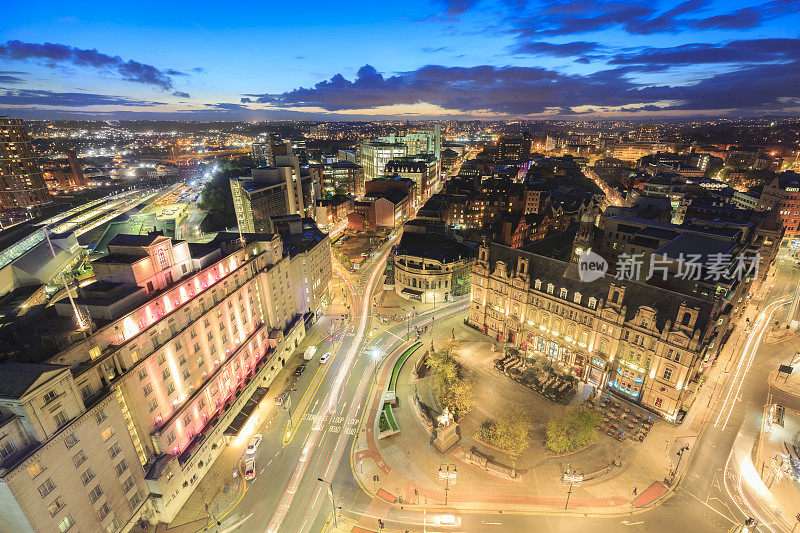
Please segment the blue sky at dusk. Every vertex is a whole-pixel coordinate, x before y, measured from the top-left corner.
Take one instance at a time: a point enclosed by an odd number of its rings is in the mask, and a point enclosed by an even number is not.
[[[800,0],[743,1],[666,1],[612,0],[539,2],[458,0],[447,2],[262,2],[258,3],[154,2],[121,3],[73,2],[10,2],[0,22],[0,113],[30,118],[343,119],[386,118],[542,118],[551,116],[580,118],[795,113],[800,109]]]

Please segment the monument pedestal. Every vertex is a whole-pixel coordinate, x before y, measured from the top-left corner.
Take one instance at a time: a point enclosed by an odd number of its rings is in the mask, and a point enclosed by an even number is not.
[[[445,453],[448,451],[460,441],[460,436],[457,431],[458,427],[457,423],[453,422],[443,426],[439,426],[436,430],[436,436],[433,442],[434,447],[441,453]]]

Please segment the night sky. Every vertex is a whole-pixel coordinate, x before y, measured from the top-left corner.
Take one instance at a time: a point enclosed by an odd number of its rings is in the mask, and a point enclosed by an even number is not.
[[[168,119],[238,119],[491,118],[621,118],[761,115],[800,112],[800,0],[744,1],[614,1],[534,2],[516,1],[296,2],[79,2],[12,1],[4,3],[0,20],[0,114],[30,118]]]

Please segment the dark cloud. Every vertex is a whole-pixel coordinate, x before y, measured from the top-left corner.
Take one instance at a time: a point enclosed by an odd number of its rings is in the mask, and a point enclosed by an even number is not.
[[[476,3],[477,5],[477,0],[445,0],[446,10],[447,15],[452,16],[457,16],[462,14],[466,12],[472,8]]]
[[[180,91],[175,91],[171,94],[174,96],[181,98],[190,98],[190,97],[189,93]]]
[[[12,90],[0,91],[0,105],[31,106],[57,106],[64,107],[107,106],[111,105],[120,106],[147,107],[161,105],[164,103],[117,96],[87,93],[58,92],[42,90],[18,89],[20,90]]]
[[[167,69],[164,73],[170,76],[189,76],[189,74],[184,72],[179,71],[174,69]]]
[[[197,73],[201,73],[205,71],[206,70],[202,67],[196,67],[192,68],[192,71]]]
[[[696,43],[666,48],[648,48],[629,53],[619,54],[610,59],[609,64],[628,65],[689,65],[722,63],[743,64],[750,64],[788,61],[800,59],[800,39],[775,38],[769,39],[740,40],[718,44]]]
[[[205,104],[205,106],[210,108],[222,110],[234,111],[245,110],[250,110],[247,106],[239,104],[233,103],[214,103],[212,104]]]
[[[667,10],[658,10],[655,3],[641,0],[557,0],[553,2],[535,4],[527,10],[512,9],[507,14],[507,20],[512,32],[520,37],[523,41],[536,36],[561,36],[600,31],[618,27],[631,34],[639,35],[713,29],[736,30],[756,28],[764,22],[800,11],[800,3],[796,0],[773,0],[765,3],[711,16],[704,15],[710,6],[708,0],[686,0]]]
[[[23,61],[39,61],[50,67],[55,67],[66,64],[82,67],[92,67],[102,70],[115,72],[128,81],[156,86],[167,91],[172,88],[172,81],[167,73],[160,70],[153,66],[130,60],[126,61],[118,56],[110,56],[99,52],[95,49],[80,49],[65,45],[50,43],[36,44],[12,40],[0,45],[0,59]]]
[[[643,105],[656,106],[660,109],[688,110],[782,108],[800,98],[800,60],[789,63],[760,65],[740,68],[723,74],[718,74],[689,86],[672,86],[632,81],[631,74],[643,75],[660,72],[669,67],[661,64],[621,66],[587,75],[569,75],[538,67],[504,67],[486,66],[466,67],[424,66],[417,70],[388,77],[381,75],[370,64],[360,68],[353,82],[338,74],[309,88],[301,88],[280,94],[245,95],[242,101],[264,103],[279,107],[318,107],[332,112],[357,109],[369,109],[396,104],[426,103],[461,112],[485,111],[515,115],[537,114],[557,110],[565,111],[575,107],[612,108],[625,107],[632,111]]]
[[[5,85],[14,84],[18,84],[24,82],[23,78],[11,74],[8,72],[16,72],[14,71],[0,71],[0,84],[7,84]]]
[[[514,48],[514,52],[520,54],[549,55],[559,57],[566,57],[580,55],[597,50],[600,45],[593,42],[579,41],[557,44],[541,41],[535,42],[520,42]]]

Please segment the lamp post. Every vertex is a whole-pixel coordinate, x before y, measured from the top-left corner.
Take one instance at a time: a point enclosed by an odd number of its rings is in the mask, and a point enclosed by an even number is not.
[[[680,448],[680,449],[676,454],[678,455],[679,459],[673,474],[672,477],[673,480],[678,475],[680,463],[681,463],[682,457],[685,451],[689,450],[689,448],[688,444]]]
[[[455,464],[448,464],[442,463],[439,468],[439,479],[444,482],[445,494],[445,506],[448,502],[448,493],[450,485],[455,485],[457,473],[457,469]]]
[[[565,483],[569,482],[569,486],[566,500],[564,509],[567,510],[569,502],[572,492],[574,486],[580,486],[583,480],[583,469],[578,469],[569,467],[571,466],[567,462],[567,467],[562,478]]]
[[[333,515],[334,522],[334,526],[337,527],[337,508],[335,505],[333,491],[332,487],[332,483],[321,478],[318,478],[318,481],[325,483],[328,485],[330,499],[331,499]]]

